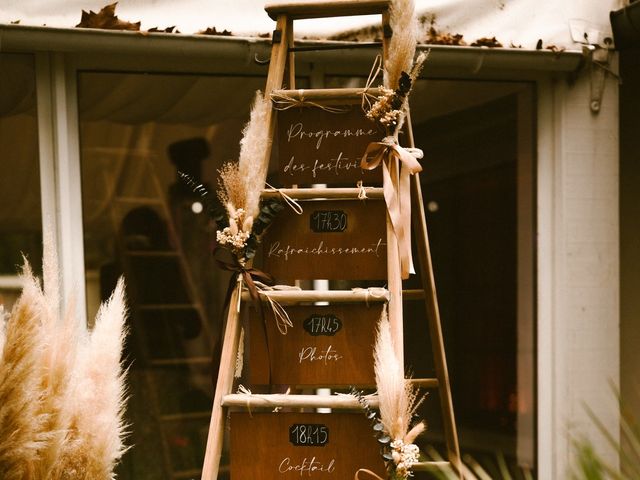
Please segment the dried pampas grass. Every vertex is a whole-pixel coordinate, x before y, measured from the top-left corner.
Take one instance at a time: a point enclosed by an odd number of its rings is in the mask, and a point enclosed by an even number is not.
[[[124,374],[120,367],[120,360],[126,329],[125,324],[124,281],[120,279],[110,299],[101,306],[97,315],[95,326],[90,335],[85,336],[78,349],[78,360],[72,376],[73,394],[71,402],[73,413],[70,419],[65,447],[62,451],[50,478],[53,480],[73,478],[84,479],[110,479],[115,466],[126,450],[123,440],[126,433],[126,427],[123,421],[125,398]]]
[[[40,326],[42,307],[40,288],[27,263],[22,272],[23,292],[11,312],[6,328],[4,347],[0,362],[0,477],[4,480],[19,480],[36,478],[36,473],[39,454],[45,444],[47,437],[44,426],[48,416],[41,410],[42,398],[39,370],[41,366],[43,338]]]
[[[111,299],[101,307],[94,330],[89,333],[79,322],[73,301],[67,308],[64,317],[60,319],[59,273],[51,236],[45,235],[43,267],[45,284],[43,292],[25,260],[22,294],[11,313],[6,329],[4,347],[0,360],[0,477],[4,480],[76,480],[112,480],[115,465],[125,450],[123,444],[124,376],[120,361],[125,331],[124,283],[120,281]]]
[[[422,421],[413,426],[411,425],[413,417],[422,400],[418,398],[417,390],[410,383],[405,381],[404,368],[403,362],[397,356],[385,306],[378,325],[374,354],[374,365],[378,394],[380,418],[385,430],[393,441],[401,441],[405,444],[411,444],[420,433],[424,431],[425,425]]]
[[[220,245],[224,245],[233,251],[238,257],[243,259],[254,224],[260,213],[260,198],[265,185],[269,161],[265,157],[265,153],[268,149],[270,142],[267,118],[271,107],[268,100],[264,99],[262,93],[258,90],[251,112],[250,119],[243,131],[239,160],[237,163],[230,162],[226,163],[218,171],[219,175],[217,195],[228,214],[228,226],[217,231],[216,240]]]
[[[245,183],[246,200],[244,206],[248,216],[256,218],[260,210],[260,197],[265,184],[269,162],[264,157],[271,141],[268,127],[267,118],[270,107],[270,102],[264,98],[261,92],[257,91],[251,112],[250,119],[243,131],[243,137],[240,143],[239,172]]]
[[[415,13],[415,6],[413,0],[392,0],[390,8],[390,24],[393,34],[389,43],[388,53],[384,68],[384,87],[393,89],[397,88],[402,71],[409,72],[412,68],[419,32],[419,25]]]
[[[2,358],[2,354],[3,352],[6,335],[6,318],[5,320],[6,315],[4,307],[4,305],[0,305],[0,359]]]

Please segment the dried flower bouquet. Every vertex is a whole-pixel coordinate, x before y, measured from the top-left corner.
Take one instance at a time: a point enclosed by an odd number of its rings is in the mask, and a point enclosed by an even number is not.
[[[420,460],[420,449],[413,441],[427,428],[423,421],[414,422],[416,411],[422,401],[416,388],[406,381],[403,362],[397,356],[385,307],[378,324],[376,342],[374,348],[374,366],[379,404],[379,414],[371,409],[362,393],[354,390],[352,392],[363,406],[367,415],[371,420],[379,441],[383,446],[383,454],[390,480],[404,480],[412,475],[412,466]]]
[[[387,136],[396,136],[403,124],[409,95],[412,87],[419,75],[427,57],[426,53],[421,53],[414,62],[415,51],[419,33],[419,25],[415,13],[414,0],[392,0],[390,8],[390,26],[393,33],[389,43],[388,54],[383,70],[383,81],[384,85],[380,88],[382,93],[367,112],[367,117],[375,121],[385,129]]]
[[[244,130],[238,162],[227,162],[218,170],[219,176],[217,194],[220,205],[211,199],[207,190],[186,174],[179,172],[180,176],[196,193],[200,194],[207,206],[210,216],[215,220],[217,228],[216,237],[217,244],[231,252],[242,269],[255,255],[259,240],[267,227],[284,207],[280,201],[275,199],[260,201],[266,179],[268,163],[264,158],[264,153],[267,149],[271,140],[268,134],[267,114],[270,108],[269,103],[258,90],[251,112],[250,119]]]

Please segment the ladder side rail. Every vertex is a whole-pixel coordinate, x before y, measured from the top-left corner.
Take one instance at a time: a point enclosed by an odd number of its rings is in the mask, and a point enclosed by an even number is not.
[[[224,430],[226,411],[222,404],[223,397],[230,394],[233,387],[235,364],[239,346],[240,328],[238,305],[241,300],[242,282],[238,282],[231,296],[225,326],[220,363],[206,447],[201,480],[217,480],[224,439]],[[269,101],[272,90],[281,89],[288,57],[288,36],[290,24],[287,14],[278,14],[276,28],[273,34],[273,42],[264,98]],[[267,110],[268,137],[274,139],[275,125],[275,119],[273,106]],[[263,162],[269,163],[271,155],[271,141],[264,153]]]
[[[223,345],[213,404],[201,479],[206,480],[217,480],[224,439],[224,428],[226,411],[222,403],[225,396],[231,393],[233,386],[235,370],[235,364],[238,352],[240,336],[240,314],[238,308],[242,286],[242,282],[238,282],[231,296],[227,315],[225,331],[223,338]]]

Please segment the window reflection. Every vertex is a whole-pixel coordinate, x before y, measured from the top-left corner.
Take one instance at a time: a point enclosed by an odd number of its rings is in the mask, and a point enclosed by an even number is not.
[[[30,55],[0,53],[0,173],[0,245],[0,303],[8,311],[17,298],[20,287],[16,276],[17,270],[22,263],[22,253],[28,258],[36,272],[41,272],[42,229],[39,160],[34,58]]]
[[[119,275],[125,274],[130,307],[130,334],[126,351],[131,367],[129,377],[131,397],[128,408],[132,434],[129,442],[134,445],[119,470],[119,479],[193,478],[199,476],[206,442],[221,333],[222,308],[229,277],[215,266],[210,254],[213,227],[206,215],[196,204],[199,198],[177,178],[178,170],[186,172],[213,192],[216,186],[217,170],[223,162],[237,158],[241,133],[255,92],[264,86],[264,79],[256,77],[220,77],[189,75],[153,75],[85,72],[79,75],[79,95],[83,208],[88,315],[92,318],[99,300],[109,294]]]

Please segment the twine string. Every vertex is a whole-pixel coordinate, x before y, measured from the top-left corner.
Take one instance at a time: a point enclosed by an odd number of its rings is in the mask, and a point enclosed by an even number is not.
[[[363,185],[363,181],[360,179],[357,183],[357,187],[359,190],[358,195],[358,199],[360,200],[364,200],[368,198],[367,196],[366,189]]]
[[[281,189],[274,187],[268,183],[265,185],[273,191],[277,191],[285,202],[287,203],[296,214],[301,215],[303,214],[303,208],[298,201],[294,199],[286,193]]]
[[[289,328],[293,328],[293,324],[289,315],[285,308],[278,302],[267,294],[264,292],[273,291],[300,291],[299,287],[284,285],[276,285],[272,286],[257,281],[256,284],[260,293],[263,293],[262,297],[268,301],[276,321],[276,325],[279,331],[282,335],[286,335]]]
[[[271,96],[272,103],[275,110],[283,111],[298,107],[312,107],[319,108],[327,112],[337,114],[350,112],[351,108],[348,106],[333,106],[311,101],[304,98],[304,89],[298,89],[298,98],[282,92],[278,93],[272,93]]]

